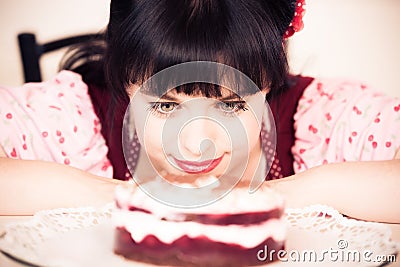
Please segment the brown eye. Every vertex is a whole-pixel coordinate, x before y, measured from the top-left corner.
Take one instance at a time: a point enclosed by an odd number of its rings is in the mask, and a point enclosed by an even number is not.
[[[165,113],[167,113],[171,112],[175,109],[176,105],[175,103],[160,103],[159,106],[159,111]]]
[[[150,106],[149,107],[150,112],[154,115],[161,118],[167,117],[174,114],[174,113],[178,108],[179,110],[179,104],[172,102],[149,102]]]

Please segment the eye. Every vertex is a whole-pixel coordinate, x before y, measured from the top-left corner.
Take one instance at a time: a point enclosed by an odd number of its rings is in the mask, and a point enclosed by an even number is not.
[[[236,115],[243,111],[246,111],[247,109],[245,101],[228,101],[226,102],[218,102],[217,104],[217,108],[218,108],[226,115]]]
[[[220,109],[227,112],[234,111],[236,107],[235,103],[233,102],[224,102],[220,103]]]
[[[160,116],[160,117],[169,115],[177,108],[178,104],[173,102],[152,102],[150,108],[151,111],[156,115]]]
[[[164,103],[160,103],[158,108],[160,112],[168,113],[173,111],[175,109],[176,105],[175,103],[171,103],[168,102]]]

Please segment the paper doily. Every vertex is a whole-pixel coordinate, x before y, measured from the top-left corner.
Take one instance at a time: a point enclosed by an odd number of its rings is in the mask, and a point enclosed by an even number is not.
[[[86,207],[65,209],[58,209],[38,212],[29,221],[9,224],[0,238],[0,250],[16,259],[33,265],[42,266],[86,266],[82,264],[45,257],[42,249],[43,245],[50,242],[47,246],[55,246],[50,241],[69,240],[63,238],[69,234],[76,232],[80,236],[74,235],[71,242],[79,244],[86,233],[92,236],[105,235],[104,240],[110,241],[112,237],[112,229],[111,220],[114,204],[109,204],[101,208]],[[386,259],[392,260],[400,249],[400,245],[391,239],[391,231],[388,226],[377,223],[360,221],[344,217],[333,208],[321,205],[315,205],[300,209],[286,209],[285,218],[288,224],[289,233],[286,249],[298,249],[297,252],[312,249],[315,244],[310,244],[310,240],[323,239],[334,241],[325,244],[326,249],[341,251],[349,250],[362,252],[369,251],[371,256],[376,255],[387,255]],[[119,264],[124,267],[122,259],[112,254],[112,243],[102,247],[102,254],[97,256],[100,260],[102,255],[106,257],[116,257],[111,261],[101,261],[102,265],[97,262],[95,266],[110,266],[107,264]],[[378,266],[383,264],[385,259],[381,261],[373,261],[363,262],[362,266]],[[301,246],[295,237],[302,238],[301,231],[304,236],[311,236],[309,241],[304,241]],[[61,251],[61,245],[56,245]],[[293,260],[288,253],[287,257]],[[99,243],[104,241],[92,241]],[[92,251],[88,253],[99,253]]]
[[[6,226],[5,232],[0,239],[0,250],[22,261],[36,265],[41,266],[41,260],[36,248],[45,241],[57,236],[59,234],[75,230],[88,228],[110,221],[114,204],[109,204],[99,209],[91,207],[71,208],[64,208],[40,211],[35,214],[32,219],[25,222],[11,223]]]
[[[331,232],[337,233],[338,241],[342,240],[348,243],[339,245],[345,246],[359,251],[369,249],[374,249],[374,253],[382,255],[386,253],[396,253],[400,248],[400,244],[391,240],[391,230],[386,225],[378,223],[361,221],[347,218],[342,215],[336,210],[330,207],[322,205],[315,205],[300,209],[288,209],[285,213],[286,219],[290,226],[290,227],[313,231],[322,233]]]

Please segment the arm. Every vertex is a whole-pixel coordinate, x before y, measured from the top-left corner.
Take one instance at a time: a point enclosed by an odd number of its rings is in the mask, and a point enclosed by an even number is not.
[[[63,207],[92,206],[100,206],[112,201],[114,192],[115,186],[124,182],[118,180],[96,176],[74,168],[55,163],[39,161],[21,160],[16,160],[3,157],[0,157],[0,215],[29,215],[39,210]]]
[[[367,162],[350,162],[322,165],[292,176],[278,180],[268,181],[267,184],[283,194],[287,202],[287,207],[302,207],[313,204],[324,204],[333,207],[343,214],[356,218],[371,221],[375,221],[396,223],[400,223],[400,207],[398,204],[400,197],[400,159],[393,159],[395,160]]]

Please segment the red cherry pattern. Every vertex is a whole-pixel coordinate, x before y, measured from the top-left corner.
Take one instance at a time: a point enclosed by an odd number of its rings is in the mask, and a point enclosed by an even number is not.
[[[295,161],[295,172],[303,171],[313,166],[330,162],[343,162],[347,160],[371,160],[392,159],[395,153],[399,148],[400,137],[398,133],[400,129],[400,102],[395,98],[388,97],[380,93],[376,93],[364,84],[351,81],[325,80],[315,80],[300,98],[298,107],[295,115],[296,139],[293,149]]]
[[[10,158],[23,159],[51,160],[83,169],[98,175],[111,177],[112,166],[106,156],[105,141],[100,132],[100,122],[94,111],[87,91],[87,87],[82,81],[80,76],[68,71],[62,71],[54,78],[48,82],[31,84],[28,86],[24,85],[19,88],[0,87],[0,144]],[[9,94],[8,89],[19,90],[16,94]],[[91,127],[97,129],[90,132]],[[84,150],[81,145],[89,149]],[[85,157],[84,161],[78,157]]]
[[[318,129],[313,126],[314,125],[309,125],[308,130],[315,134],[318,132]]]

